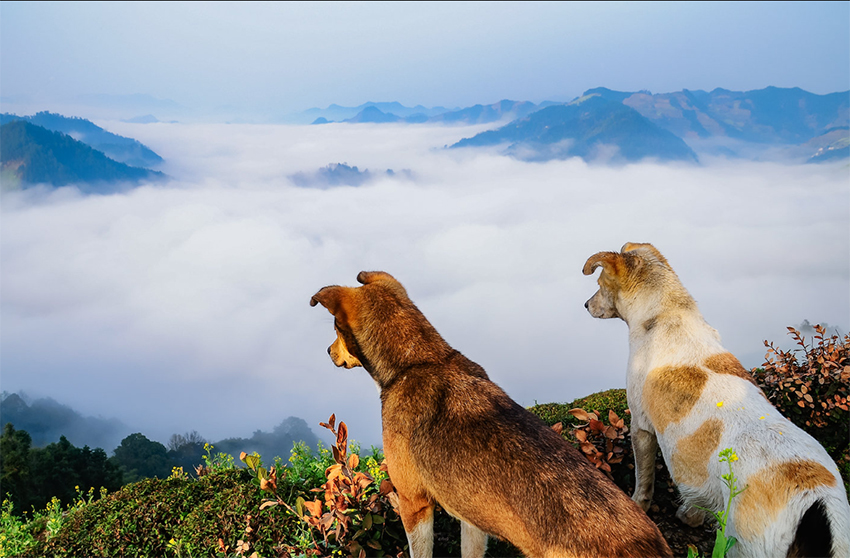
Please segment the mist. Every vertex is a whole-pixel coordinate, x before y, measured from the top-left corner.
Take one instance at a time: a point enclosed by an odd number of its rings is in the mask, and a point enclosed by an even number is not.
[[[140,124],[97,122],[110,131],[140,140],[167,160],[162,170],[174,179],[112,195],[82,195],[75,187],[3,193],[0,229],[0,361],[3,390],[53,398],[85,414],[115,418],[164,443],[171,434],[195,430],[208,439],[245,436],[256,429],[269,430],[290,415],[301,417],[321,436],[317,423],[335,412],[363,445],[380,445],[380,407],[374,384],[363,369],[335,369],[325,350],[334,339],[332,316],[325,309],[309,307],[310,296],[327,284],[355,285],[360,270],[383,270],[393,274],[448,342],[486,370],[521,405],[570,400],[596,391],[625,385],[628,328],[621,320],[594,320],[582,305],[596,291],[596,280],[580,273],[586,258],[599,250],[618,250],[626,242],[652,242],[668,259],[710,323],[747,368],[762,364],[765,339],[785,343],[788,325],[826,322],[846,333],[850,319],[850,186],[847,163],[817,166],[702,158],[702,165],[661,165],[650,162],[612,167],[574,159],[535,164],[500,155],[494,150],[443,149],[485,127],[330,124],[319,126]],[[341,162],[373,171],[371,180],[357,187],[297,187],[289,177]]]

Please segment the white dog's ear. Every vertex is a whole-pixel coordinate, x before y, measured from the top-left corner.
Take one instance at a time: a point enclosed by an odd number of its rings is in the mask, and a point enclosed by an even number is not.
[[[600,265],[608,274],[617,275],[624,267],[623,255],[615,252],[598,252],[589,258],[585,263],[582,271],[584,275],[591,275]]]
[[[636,243],[627,242],[621,249],[621,253],[624,254],[635,251],[638,251],[651,254],[658,262],[668,267],[671,267],[665,257],[650,243]]]

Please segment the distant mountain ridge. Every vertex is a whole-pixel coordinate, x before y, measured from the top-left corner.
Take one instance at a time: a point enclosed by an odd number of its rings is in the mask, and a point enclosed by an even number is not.
[[[771,86],[764,89],[741,92],[718,88],[708,92],[700,90],[658,94],[652,94],[647,91],[623,92],[602,88],[589,89],[583,96],[597,95],[605,99],[620,102],[636,110],[644,117],[684,139],[691,139],[724,136],[751,142],[789,144],[801,144],[835,127],[846,127],[850,122],[850,91],[819,95],[797,88],[780,88]]]
[[[404,106],[397,102],[385,103],[366,103],[357,107],[342,107],[338,105],[331,105],[326,109],[312,108],[296,116],[294,120],[303,123],[321,124],[333,122],[363,123],[367,122],[376,123],[399,122],[416,123],[480,124],[520,118],[535,111],[558,103],[548,101],[538,104],[527,101],[502,100],[488,105],[477,104],[472,107],[448,109],[444,107],[427,108],[420,105],[412,108]]]
[[[649,157],[664,161],[685,161],[696,162],[697,156],[684,141],[672,133],[657,126],[626,105],[591,94],[567,105],[549,106],[497,129],[483,132],[471,138],[463,139],[450,147],[454,148],[486,146],[508,144],[507,153],[526,160],[538,160],[561,159],[578,156],[587,159],[604,158],[610,160],[635,161]],[[605,152],[613,146],[617,152]]]
[[[781,88],[771,86],[760,90],[734,91],[718,88],[711,91],[686,90],[670,93],[654,94],[649,91],[617,91],[602,87],[590,89],[569,103],[546,102],[538,103],[505,100],[489,105],[479,105],[458,109],[406,107],[397,103],[367,103],[358,107],[343,107],[332,105],[326,109],[311,109],[301,114],[317,125],[330,122],[367,123],[420,123],[481,124],[511,120],[502,132],[501,141],[512,145],[511,154],[540,160],[591,153],[581,143],[586,140],[595,145],[604,145],[603,136],[617,136],[610,124],[591,141],[589,131],[577,129],[567,132],[561,123],[550,123],[560,128],[563,137],[555,142],[552,131],[535,138],[519,139],[520,129],[531,134],[529,125],[518,122],[554,106],[570,106],[594,97],[633,109],[650,124],[683,140],[688,150],[683,150],[682,144],[660,134],[644,124],[638,127],[653,138],[643,151],[647,156],[665,160],[693,160],[694,150],[711,155],[758,158],[758,153],[771,145],[783,146],[781,152],[785,159],[814,162],[844,158],[850,133],[843,132],[850,123],[850,91],[818,95],[799,88]],[[634,138],[627,139],[624,127],[615,145],[626,160],[633,160],[642,150]],[[471,145],[492,140],[494,129],[478,139],[466,138],[456,146]],[[533,122],[543,125],[543,117],[565,114],[557,110],[533,117]],[[571,139],[573,147],[567,150],[559,141]],[[632,114],[630,127],[639,122]],[[600,104],[585,106],[599,111]],[[509,126],[516,128],[510,138]],[[652,153],[651,145],[660,150]]]
[[[747,92],[735,92],[717,88],[711,92],[686,90],[679,92],[653,95],[650,91],[622,92],[601,87],[588,90],[580,97],[565,106],[581,106],[586,116],[575,119],[575,110],[551,107],[539,110],[498,129],[485,132],[458,142],[453,147],[509,143],[506,153],[532,160],[543,160],[575,156],[590,159],[606,154],[597,148],[602,145],[614,146],[618,151],[615,156],[628,161],[649,157],[661,160],[697,160],[693,150],[685,142],[714,150],[718,154],[738,156],[733,147],[780,145],[785,157],[793,160],[816,162],[840,159],[848,156],[850,108],[850,91],[818,96],[798,88],[785,89],[773,87]]]
[[[155,167],[163,162],[162,158],[148,147],[134,139],[121,136],[107,131],[88,120],[76,117],[68,117],[58,114],[43,111],[30,116],[20,116],[6,113],[0,114],[0,125],[17,120],[23,120],[55,132],[61,132],[76,139],[103,153],[113,160],[132,166],[147,168]],[[155,121],[157,120],[148,114]]]
[[[50,398],[35,399],[29,403],[17,393],[9,394],[4,392],[0,397],[0,428],[5,427],[6,423],[10,423],[18,430],[25,430],[30,434],[34,447],[43,447],[48,444],[58,442],[60,437],[64,435],[71,443],[77,446],[101,447],[111,451],[131,429],[116,419],[107,419],[83,416],[73,409]]]
[[[137,183],[143,180],[160,180],[165,178],[164,173],[126,165],[108,158],[105,154],[60,132],[54,132],[22,120],[15,120],[0,126],[0,169],[5,188],[43,183],[58,186],[69,184],[83,185],[86,191],[106,193],[115,191],[119,183]]]

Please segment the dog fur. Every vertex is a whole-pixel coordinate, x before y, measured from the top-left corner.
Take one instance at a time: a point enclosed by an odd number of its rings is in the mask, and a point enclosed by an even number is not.
[[[399,496],[399,509],[409,543],[412,558],[424,558],[432,555],[434,506],[438,504],[462,522],[462,553],[465,558],[483,557],[488,533],[509,541],[530,557],[671,556],[669,548],[658,530],[641,509],[559,435],[509,397],[489,379],[484,369],[449,346],[411,301],[401,284],[384,272],[361,272],[357,278],[362,287],[327,286],[312,296],[311,305],[321,304],[333,314],[337,338],[328,350],[335,365],[347,368],[363,365],[379,387],[382,406],[383,446],[391,478]]]
[[[704,514],[698,507],[721,511],[730,493],[720,479],[727,465],[719,462],[718,451],[731,446],[737,454],[734,471],[744,492],[733,500],[727,532],[739,540],[732,553],[749,557],[810,556],[850,557],[850,508],[836,464],[813,438],[787,420],[768,401],[738,360],[721,346],[719,334],[705,322],[690,294],[686,291],[664,256],[650,244],[627,243],[619,252],[600,252],[587,259],[582,272],[590,276],[600,265],[599,291],[584,304],[592,316],[599,318],[620,318],[628,324],[630,351],[627,378],[627,396],[632,416],[632,437],[636,467],[636,487],[633,498],[646,511],[653,497],[656,452],[659,445],[684,502],[677,515],[691,526],[702,522]]]

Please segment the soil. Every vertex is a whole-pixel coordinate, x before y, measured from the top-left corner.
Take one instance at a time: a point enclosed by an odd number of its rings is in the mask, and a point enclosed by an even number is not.
[[[676,512],[680,504],[679,495],[671,479],[666,467],[660,461],[657,465],[655,489],[653,500],[648,515],[656,524],[676,557],[687,557],[689,545],[696,547],[700,556],[711,557],[716,535],[716,523],[710,515],[700,527],[690,527],[679,520],[676,516]]]

